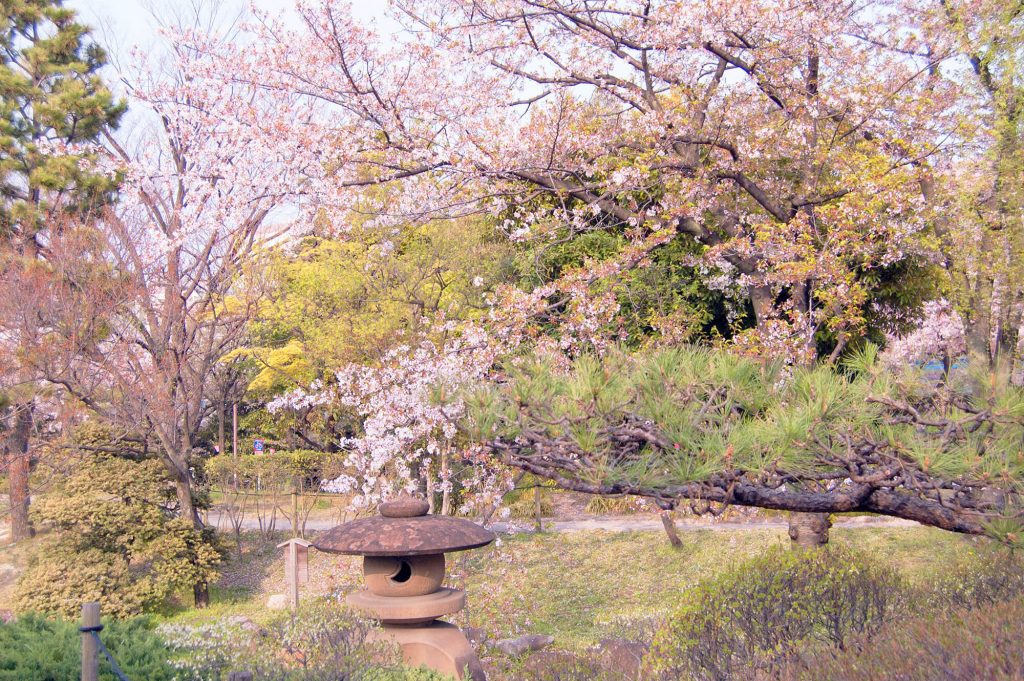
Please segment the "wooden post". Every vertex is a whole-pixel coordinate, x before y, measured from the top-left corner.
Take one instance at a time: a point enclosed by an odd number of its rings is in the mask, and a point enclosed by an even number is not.
[[[291,609],[297,609],[299,601],[299,587],[308,581],[308,549],[311,543],[299,538],[293,538],[277,546],[285,549],[285,572],[288,603]]]
[[[291,495],[292,509],[292,520],[293,536],[298,537],[302,536],[299,525],[299,511],[298,492],[294,490]]]
[[[536,521],[536,530],[538,533],[543,531],[542,506],[541,487],[538,485],[534,487],[534,501]]]
[[[291,576],[288,582],[288,594],[290,606],[292,610],[297,610],[299,602],[299,588],[298,547],[296,543],[292,542],[288,547],[287,552],[287,560],[291,568],[290,570]]]
[[[675,548],[682,548],[682,543],[677,532],[674,521],[671,514],[671,510],[667,509],[663,509],[660,514],[663,525],[671,545]]]
[[[99,668],[98,657],[99,650],[97,642],[92,633],[82,632],[81,637],[81,681],[98,681],[98,672]],[[82,628],[98,627],[100,623],[100,604],[96,602],[90,602],[82,604]]]

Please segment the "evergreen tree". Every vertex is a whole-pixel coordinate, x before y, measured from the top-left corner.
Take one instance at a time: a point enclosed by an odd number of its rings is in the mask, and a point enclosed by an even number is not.
[[[16,277],[36,267],[45,267],[47,232],[70,216],[87,214],[110,199],[117,180],[99,166],[100,150],[96,143],[104,132],[116,127],[127,105],[117,100],[98,75],[107,58],[103,49],[90,40],[89,28],[77,22],[75,12],[56,0],[4,0],[0,5],[0,60],[0,234],[3,238],[3,274]],[[3,352],[13,359],[3,377],[6,435],[3,450],[10,491],[13,540],[25,538],[31,534],[28,515],[29,442],[33,428],[34,395],[32,375],[17,360],[18,354],[29,346],[36,330],[29,319],[6,319]]]

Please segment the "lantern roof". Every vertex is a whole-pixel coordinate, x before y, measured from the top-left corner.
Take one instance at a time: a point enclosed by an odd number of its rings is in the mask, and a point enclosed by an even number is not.
[[[410,556],[435,554],[472,549],[487,545],[496,539],[494,533],[468,520],[444,516],[428,515],[428,506],[425,501],[404,495],[379,506],[380,515],[357,520],[337,526],[318,537],[312,546],[321,551],[351,555],[378,556]]]

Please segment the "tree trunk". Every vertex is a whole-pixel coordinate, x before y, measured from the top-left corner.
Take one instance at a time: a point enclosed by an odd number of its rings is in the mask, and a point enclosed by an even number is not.
[[[679,536],[670,510],[662,510],[660,513],[661,520],[667,536],[671,545],[675,548],[682,548],[682,542]]]
[[[225,428],[226,406],[223,399],[221,399],[218,405],[217,417],[218,423],[218,440],[217,451],[218,455],[225,455]]]
[[[757,286],[751,285],[748,292],[755,315],[755,323],[759,325],[762,324],[769,319],[774,308],[774,296],[770,286]]]
[[[180,510],[181,517],[189,520],[196,529],[203,529],[204,525],[197,511],[192,497],[191,480],[187,465],[183,470],[176,470],[175,488]],[[195,604],[195,608],[204,608],[209,605],[209,592],[207,583],[204,581],[194,584],[193,589]]]
[[[427,470],[425,478],[425,497],[428,503],[428,514],[433,515],[435,514],[435,498],[436,492],[434,482],[431,471]]]
[[[11,520],[11,541],[15,542],[31,538],[34,534],[29,515],[30,493],[29,485],[30,469],[29,444],[33,422],[32,407],[31,403],[15,405],[12,410],[13,424],[5,446],[5,458],[8,465],[8,486]]]
[[[201,582],[193,585],[194,603],[196,608],[201,609],[207,607],[209,604],[209,590],[207,582]]]
[[[1012,363],[1011,374],[1010,380],[1012,385],[1019,387],[1024,387],[1024,316],[1022,316],[1017,328],[1017,336]]]
[[[452,486],[448,472],[449,468],[449,456],[448,447],[446,446],[442,449],[441,462],[442,479],[444,483],[442,494],[442,499],[441,514],[445,516],[451,515],[451,488]]]
[[[196,529],[202,529],[203,525],[195,507],[192,495],[191,480],[187,468],[184,472],[180,471],[176,471],[176,477],[175,484],[176,494],[179,504],[180,516],[190,521]]]
[[[829,542],[829,529],[831,525],[828,514],[820,513],[813,513],[791,512],[789,516],[789,534],[794,546],[813,548],[823,546]]]
[[[827,514],[803,513],[791,513],[789,520],[789,534],[795,544],[803,546],[822,546],[828,542],[828,531],[830,524]],[[750,286],[749,291],[749,296],[755,312],[756,322],[759,326],[769,319],[774,309],[774,297],[769,286]],[[799,296],[798,305],[806,311],[809,302],[807,284],[796,286],[794,294]],[[811,358],[811,353],[807,353],[807,358]],[[663,523],[666,518],[663,512]],[[814,342],[808,338],[808,343]]]

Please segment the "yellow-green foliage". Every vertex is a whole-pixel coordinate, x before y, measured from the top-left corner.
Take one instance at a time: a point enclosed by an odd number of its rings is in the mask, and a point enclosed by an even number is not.
[[[99,457],[82,462],[61,487],[34,501],[33,512],[35,521],[53,529],[53,535],[43,540],[18,585],[17,608],[76,617],[83,602],[99,600],[105,612],[121,618],[158,606],[175,590],[215,578],[221,557],[208,532],[194,529],[188,521],[174,517],[175,491],[160,463],[152,460],[138,461],[113,457]]]
[[[342,239],[311,237],[302,242],[294,252],[279,252],[266,273],[272,284],[272,294],[262,307],[253,327],[255,345],[243,352],[259,357],[261,369],[250,383],[250,389],[261,395],[309,383],[315,376],[350,362],[375,361],[406,332],[421,328],[424,319],[441,312],[449,319],[467,319],[479,316],[484,308],[483,296],[499,275],[507,245],[495,238],[491,229],[478,220],[433,222],[392,232],[356,227]]]
[[[337,477],[342,471],[345,452],[322,452],[310,450],[286,450],[272,453],[243,455],[234,457],[229,454],[219,455],[206,460],[205,471],[212,484],[224,489],[237,484],[244,488],[255,488],[258,480],[261,489],[292,491],[298,486],[302,488],[317,487],[320,481]]]
[[[585,508],[586,512],[597,515],[635,514],[646,510],[650,511],[650,508],[646,509],[643,508],[643,500],[636,497],[609,497],[594,495],[589,498]]]
[[[536,517],[536,511],[535,488],[516,490],[509,493],[504,497],[503,504],[508,508],[511,517],[522,519],[532,519]],[[549,517],[553,515],[554,507],[552,496],[553,492],[549,489],[541,489],[541,495],[540,504],[542,517]]]

